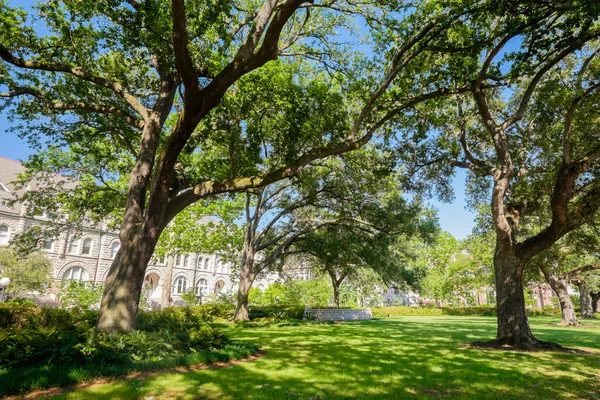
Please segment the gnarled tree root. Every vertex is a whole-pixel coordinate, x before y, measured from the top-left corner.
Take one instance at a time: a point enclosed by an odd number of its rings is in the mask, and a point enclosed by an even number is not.
[[[533,352],[555,352],[581,354],[588,354],[588,352],[582,350],[564,347],[556,343],[541,341],[534,338],[529,338],[521,341],[509,340],[501,338],[498,338],[488,342],[471,342],[470,347],[478,349],[489,350],[503,350],[510,351]]]

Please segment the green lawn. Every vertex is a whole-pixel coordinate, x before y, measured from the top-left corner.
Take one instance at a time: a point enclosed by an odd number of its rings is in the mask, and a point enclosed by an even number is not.
[[[476,350],[465,347],[467,341],[492,339],[495,332],[495,318],[481,317],[403,317],[403,318],[328,325],[275,326],[252,328],[231,327],[231,335],[237,339],[254,342],[269,352],[261,359],[225,368],[159,375],[143,380],[132,379],[77,391],[61,397],[71,399],[106,398],[139,399],[334,399],[341,398],[360,399],[371,398],[392,399],[415,398],[552,399],[600,399],[600,354],[526,353]],[[594,321],[585,328],[563,328],[550,325],[558,320],[545,317],[531,319],[534,332],[540,339],[556,341],[566,346],[600,350],[600,321]]]

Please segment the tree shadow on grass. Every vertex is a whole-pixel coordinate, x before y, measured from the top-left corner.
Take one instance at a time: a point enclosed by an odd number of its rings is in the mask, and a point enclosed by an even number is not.
[[[600,378],[595,375],[600,369],[600,356],[547,353],[489,352],[460,347],[470,340],[491,337],[495,334],[494,319],[442,318],[403,320],[386,320],[319,326],[254,328],[231,331],[236,339],[253,341],[269,352],[264,358],[223,369],[154,376],[146,380],[121,382],[85,392],[74,393],[72,398],[142,398],[147,397],[181,399],[223,398],[230,399],[339,399],[466,398],[517,399],[562,398],[572,396],[579,398],[594,398],[600,391]],[[577,337],[570,340],[580,345],[595,341],[596,349],[600,344],[600,335],[589,332],[582,335],[577,331]],[[549,328],[536,328],[535,333],[558,341],[556,334],[567,335]]]

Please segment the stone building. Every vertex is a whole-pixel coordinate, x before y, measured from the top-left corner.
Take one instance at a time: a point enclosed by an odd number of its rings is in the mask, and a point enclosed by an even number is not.
[[[118,233],[107,230],[105,226],[89,226],[76,230],[66,225],[58,237],[45,240],[42,247],[53,264],[53,277],[58,282],[66,280],[100,283],[104,282],[111,264],[120,246]],[[221,260],[218,254],[192,253],[188,254],[175,254],[171,285],[171,295],[175,304],[181,304],[181,295],[190,290],[203,295],[230,293],[237,291],[236,277],[231,275],[231,265]],[[25,169],[21,163],[0,156],[0,245],[7,245],[14,236],[49,219],[52,215],[27,216],[27,208],[25,204],[17,203],[10,205],[16,190],[12,183]],[[160,303],[166,269],[166,259],[158,258],[151,262],[146,271],[145,286],[145,296],[150,302]],[[271,273],[257,279],[255,286],[263,289],[279,278]],[[36,190],[35,185],[31,185],[27,190]]]

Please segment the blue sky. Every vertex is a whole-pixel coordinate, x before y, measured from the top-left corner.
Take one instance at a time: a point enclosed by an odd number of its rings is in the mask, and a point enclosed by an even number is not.
[[[465,209],[466,204],[465,197],[465,179],[466,173],[459,169],[453,181],[453,185],[455,192],[455,199],[450,203],[444,203],[433,200],[429,201],[429,204],[438,210],[439,221],[442,229],[450,233],[456,238],[461,239],[470,234],[474,225],[474,213],[470,212]],[[8,121],[6,112],[0,112],[0,156],[17,160],[23,160],[33,153],[25,141],[17,137],[14,133],[8,132],[10,122]],[[31,10],[31,5],[36,1],[28,0],[9,0],[11,6],[19,5],[29,11]]]

